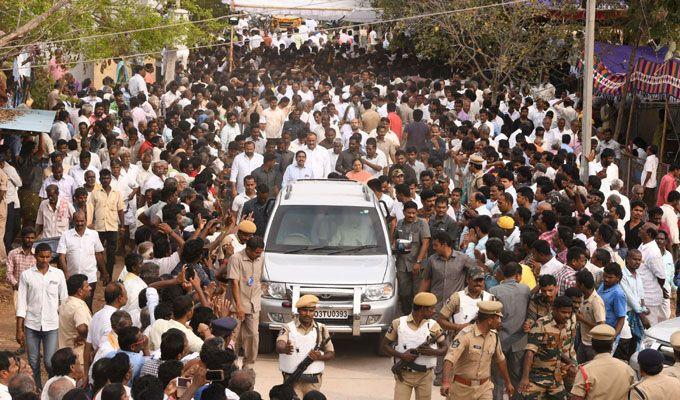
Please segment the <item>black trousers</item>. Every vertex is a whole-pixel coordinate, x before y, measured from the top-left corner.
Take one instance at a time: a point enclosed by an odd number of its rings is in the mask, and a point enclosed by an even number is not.
[[[118,231],[107,231],[103,232],[98,232],[101,242],[105,249],[106,263],[106,269],[108,273],[111,280],[113,280],[113,271],[115,263],[116,251],[118,239]]]
[[[20,225],[20,209],[14,207],[14,203],[7,203],[7,218],[5,232],[3,240],[5,247],[7,253],[12,249],[12,244],[17,232]]]
[[[93,283],[89,283],[89,285],[91,288],[91,293],[88,299],[85,301],[89,309],[92,311],[92,307],[93,301],[94,296],[97,283],[95,282]]]
[[[637,342],[633,339],[620,339],[617,347],[614,352],[613,357],[617,358],[625,362],[628,362],[633,354],[636,352]]]

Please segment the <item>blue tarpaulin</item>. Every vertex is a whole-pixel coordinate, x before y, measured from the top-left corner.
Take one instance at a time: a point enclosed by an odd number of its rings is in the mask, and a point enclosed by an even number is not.
[[[0,121],[0,129],[35,132],[50,132],[55,117],[56,111],[27,109],[12,109],[12,111],[17,113],[17,115],[10,119],[5,121]]]

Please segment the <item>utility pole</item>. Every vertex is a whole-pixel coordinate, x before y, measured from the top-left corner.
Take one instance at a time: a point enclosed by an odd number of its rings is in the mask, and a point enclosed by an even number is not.
[[[586,9],[585,44],[585,49],[584,60],[585,58],[583,85],[583,110],[582,133],[581,143],[582,143],[581,165],[580,166],[582,182],[587,182],[589,174],[588,167],[588,157],[591,151],[592,122],[593,84],[594,50],[594,38],[596,5],[596,0],[587,0]]]
[[[230,23],[230,40],[229,45],[230,43],[229,54],[229,70],[230,74],[233,71],[234,67],[234,25]],[[229,12],[234,14],[235,10],[235,5],[234,0],[231,1],[231,6]]]

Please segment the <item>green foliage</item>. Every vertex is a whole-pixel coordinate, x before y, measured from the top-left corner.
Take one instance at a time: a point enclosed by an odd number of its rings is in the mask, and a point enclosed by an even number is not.
[[[624,27],[627,35],[632,37],[641,36],[641,43],[651,40],[658,44],[660,47],[664,46],[668,48],[666,59],[673,57],[680,57],[680,45],[678,42],[680,39],[680,3],[676,0],[632,0],[629,5],[628,19]]]
[[[179,25],[167,13],[163,15],[139,0],[71,0],[68,5],[49,17],[46,21],[37,28],[15,41],[10,45],[23,45],[36,42],[78,38],[95,35],[114,33],[144,28],[161,28],[125,34],[82,40],[71,40],[53,45],[62,48],[68,58],[100,59],[111,58],[136,53],[158,52],[165,46],[182,42],[188,46],[213,42],[214,36],[221,33],[227,23],[227,19],[215,20],[203,23]],[[1,0],[0,5],[0,26],[16,28],[48,10],[53,4],[53,0]],[[216,3],[220,0],[183,0],[180,5],[189,11],[191,20],[201,20],[218,16],[212,13],[220,10]],[[0,58],[10,58],[20,50],[19,48],[0,48]],[[222,7],[223,11],[220,15],[226,15],[226,8]],[[174,0],[169,4],[174,7]]]
[[[420,57],[444,62],[456,68],[462,69],[482,80],[495,91],[502,85],[512,82],[520,84],[526,81],[536,81],[553,65],[565,59],[571,49],[571,27],[568,21],[558,19],[554,14],[548,14],[544,6],[536,1],[498,6],[498,0],[459,0],[455,1],[427,0],[414,1],[396,0],[374,0],[374,6],[382,7],[386,18],[438,13],[429,17],[399,22],[395,28],[407,38],[399,43],[405,44]],[[478,9],[452,13],[449,11],[474,8],[481,6],[492,6]]]

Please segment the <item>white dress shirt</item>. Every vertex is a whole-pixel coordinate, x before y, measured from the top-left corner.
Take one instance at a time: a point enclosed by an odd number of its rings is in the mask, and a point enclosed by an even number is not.
[[[662,288],[658,283],[657,279],[666,279],[665,270],[663,265],[661,252],[656,242],[653,240],[648,243],[639,245],[639,249],[642,254],[642,263],[637,272],[641,276],[644,289],[644,293],[643,297],[645,306],[657,306],[662,304],[663,296]]]
[[[282,188],[285,188],[289,183],[297,181],[299,179],[311,179],[315,178],[314,172],[311,168],[307,166],[299,167],[296,161],[287,167],[283,177],[282,184]]]
[[[57,253],[66,255],[67,269],[69,275],[78,274],[85,274],[88,278],[88,283],[92,283],[97,282],[97,263],[95,253],[103,252],[104,250],[97,231],[86,228],[82,236],[78,234],[74,228],[66,231],[61,237],[58,244]]]
[[[314,177],[322,178],[326,178],[328,174],[332,172],[334,168],[331,168],[330,157],[327,150],[321,146],[317,145],[314,150],[311,150],[305,146],[303,149],[307,156],[306,162],[306,166],[308,166],[312,169]]]
[[[554,275],[565,266],[563,264],[554,257],[552,259],[547,262],[543,265],[542,266],[540,271],[540,275]]]
[[[6,385],[0,383],[0,400],[10,400],[12,399],[10,394]]]
[[[222,129],[220,133],[220,142],[222,151],[226,153],[228,149],[228,144],[234,140],[237,136],[241,134],[241,130],[239,124],[237,123],[233,126],[228,123]]]
[[[56,185],[59,189],[59,197],[63,198],[70,203],[74,202],[73,201],[73,197],[76,187],[77,189],[76,183],[73,177],[69,175],[63,175],[61,179],[58,181],[54,178],[54,174],[44,180],[39,193],[39,197],[45,199],[47,198],[46,190],[47,186],[52,185]]]
[[[644,183],[648,172],[651,173],[650,177],[646,184],[644,184],[644,188],[656,188],[657,184],[657,173],[659,162],[659,158],[654,154],[647,156],[644,165],[641,178],[642,183]]]
[[[263,156],[260,154],[254,153],[252,157],[248,158],[245,153],[240,153],[233,160],[230,178],[230,182],[235,182],[238,193],[244,193],[245,189],[243,180],[246,176],[251,174],[253,170],[259,167],[263,164]]]
[[[40,331],[50,331],[59,329],[59,320],[58,309],[60,304],[68,298],[65,278],[63,273],[59,268],[49,267],[45,274],[40,273],[37,267],[34,266],[23,272],[20,276],[18,288],[18,296],[16,316],[24,318],[24,326],[30,329]]]
[[[123,284],[127,294],[128,300],[125,306],[122,307],[122,310],[126,311],[131,315],[133,326],[141,327],[140,318],[139,294],[143,289],[147,288],[147,284],[138,276],[132,273],[128,273],[123,280]]]
[[[620,284],[626,296],[627,302],[627,311],[633,311],[637,313],[641,313],[645,311],[645,309],[641,301],[644,295],[644,286],[640,274],[636,272],[634,276],[625,266],[622,270],[622,278]]]
[[[62,121],[56,121],[52,126],[50,132],[50,136],[54,143],[61,139],[68,141],[72,138],[66,122]]]
[[[22,187],[22,181],[16,170],[13,166],[6,162],[5,161],[3,168],[2,168],[8,178],[8,181],[6,195],[6,203],[13,203],[15,209],[20,207],[20,201],[18,195],[18,188]]]
[[[380,149],[376,149],[376,154],[374,158],[365,157],[366,160],[374,164],[381,166],[383,168],[376,170],[369,166],[365,166],[365,170],[372,174],[373,178],[377,178],[383,174],[383,169],[388,166],[387,158],[384,152]]]
[[[678,224],[678,215],[672,205],[667,203],[663,205],[662,204],[661,208],[663,212],[662,217],[662,222],[666,223],[669,228],[670,232],[670,240],[673,245],[680,243],[680,238]]]
[[[118,309],[109,305],[104,305],[104,307],[94,314],[90,323],[86,342],[92,345],[95,351],[98,349],[102,337],[106,334],[111,331],[111,324],[110,320],[111,316]]]
[[[137,94],[141,92],[145,93],[148,99],[148,92],[145,80],[140,74],[134,74],[130,79],[128,83],[128,91],[132,97],[137,96]]]
[[[98,169],[93,166],[92,161],[84,171],[79,164],[75,165],[71,168],[69,172],[69,176],[75,181],[76,187],[80,187],[84,186],[85,182],[84,177],[85,172],[89,170],[95,172],[95,179],[99,182],[99,174]]]
[[[141,188],[141,193],[143,194],[150,189],[162,189],[164,185],[164,180],[160,177],[155,174],[151,173],[148,177],[143,184]]]

